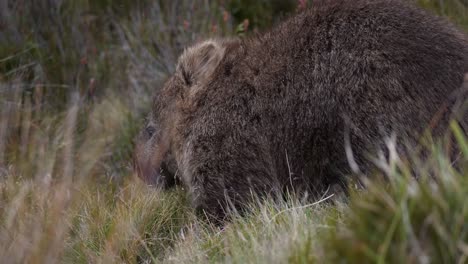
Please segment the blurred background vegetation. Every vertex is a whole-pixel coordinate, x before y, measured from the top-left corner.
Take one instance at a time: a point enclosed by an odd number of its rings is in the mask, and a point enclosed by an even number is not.
[[[140,119],[140,113],[146,109],[152,90],[159,86],[173,69],[178,55],[185,46],[200,39],[212,36],[242,35],[265,30],[290,14],[313,4],[313,0],[221,0],[217,1],[199,0],[194,1],[176,0],[40,0],[36,1],[18,0],[1,0],[0,5],[0,82],[10,83],[13,79],[20,82],[16,87],[21,104],[30,104],[37,122],[42,122],[44,116],[57,115],[69,107],[71,95],[79,98],[80,112],[90,111],[95,103],[113,94],[123,100],[122,104],[128,108],[127,119],[128,123],[118,136],[120,140],[112,158],[121,167],[121,161],[129,159],[130,147],[128,142],[133,136],[138,126],[134,121]],[[466,1],[458,0],[417,0],[418,4],[441,15],[445,15],[463,27],[468,28]],[[11,160],[17,160],[17,133],[9,133],[8,141],[13,143],[7,156]],[[78,119],[77,127],[84,132],[86,123],[81,112]],[[9,130],[20,124],[10,124]]]
[[[322,225],[332,229],[342,222],[343,208],[323,208],[317,211],[307,210],[300,214],[289,208],[301,205],[266,205],[250,220],[241,220],[222,236],[214,231],[201,231],[186,205],[184,196],[178,192],[160,193],[141,185],[131,177],[132,142],[149,107],[152,91],[158,88],[174,69],[177,58],[184,47],[198,40],[214,36],[243,36],[266,30],[289,15],[314,4],[313,0],[36,0],[0,0],[0,255],[15,262],[39,263],[44,262],[156,262],[168,255],[179,261],[187,260],[203,262],[207,260],[249,262],[262,261],[261,257],[270,257],[271,244],[278,249],[272,253],[282,254],[284,242],[290,247],[285,260],[295,263],[307,262],[326,253],[313,239]],[[386,251],[376,248],[381,237],[364,236],[375,230],[373,223],[382,223],[378,230],[382,237],[388,234],[386,227],[394,224],[392,216],[398,205],[403,206],[402,185],[391,187],[386,201],[382,201],[378,190],[370,194],[369,204],[354,202],[352,206],[360,208],[349,222],[358,221],[343,234],[334,233],[329,241],[341,256],[377,259],[393,249],[395,259],[404,259],[405,253],[399,248],[393,248],[385,240]],[[466,239],[467,227],[460,224],[467,212],[463,199],[468,187],[465,180],[455,175],[456,182],[464,183],[458,189],[447,183],[439,200],[432,202],[438,206],[430,239],[448,238],[440,228],[450,228],[453,221],[458,233],[449,232],[452,242],[444,241],[435,253],[441,260],[462,260],[459,252],[468,252],[466,243],[456,244],[457,239]],[[468,31],[468,3],[464,0],[412,0],[426,9],[447,17]],[[431,204],[416,211],[409,210],[420,218],[413,226],[419,226],[432,211]],[[463,211],[446,223],[439,214],[447,214],[444,203]],[[431,169],[437,171],[448,171],[436,151]],[[431,191],[422,185],[420,194],[410,204],[431,200],[424,195]],[[390,208],[377,215],[369,205],[377,201]],[[413,237],[402,237],[415,251],[424,249],[424,245],[414,245]],[[403,234],[409,224],[403,221],[394,228]],[[444,246],[452,248],[446,259],[443,253]],[[361,232],[351,239],[352,231]],[[354,245],[339,241],[357,241]],[[358,222],[365,216],[369,221]],[[286,240],[277,242],[279,235]]]

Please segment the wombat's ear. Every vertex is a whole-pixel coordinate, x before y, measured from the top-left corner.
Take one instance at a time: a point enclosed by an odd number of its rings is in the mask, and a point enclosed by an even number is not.
[[[188,86],[192,86],[204,82],[210,78],[224,56],[225,50],[221,43],[213,40],[209,40],[196,45],[185,50],[185,51],[180,57],[178,63],[176,72],[178,72]]]

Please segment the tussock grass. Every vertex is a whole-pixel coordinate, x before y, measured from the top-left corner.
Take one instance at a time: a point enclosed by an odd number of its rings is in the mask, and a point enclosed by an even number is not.
[[[70,187],[62,183],[45,187],[30,181],[20,181],[15,183],[3,183],[1,187],[1,207],[0,252],[3,259],[11,263],[44,263],[63,262],[72,263],[121,262],[154,261],[160,259],[177,238],[182,227],[191,217],[190,210],[186,207],[184,196],[177,192],[162,194],[134,182],[128,182],[118,189],[110,190],[104,186],[88,185]]]
[[[462,130],[454,123],[450,129],[462,154],[456,165],[452,165],[446,153],[447,143],[430,142],[425,159],[415,156],[411,166],[394,156],[380,164],[386,168],[384,175],[373,175],[372,180],[365,182],[366,190],[353,190],[349,198],[341,199],[327,194],[314,204],[306,204],[293,198],[281,202],[263,201],[253,205],[248,216],[235,216],[222,230],[196,218],[182,189],[164,192],[145,186],[131,174],[132,141],[148,108],[152,93],[173,70],[177,56],[185,45],[206,37],[242,33],[237,25],[250,18],[249,30],[256,26],[264,27],[274,22],[279,3],[232,1],[86,1],[0,1],[0,254],[3,263],[188,263],[224,262],[239,263],[376,263],[466,263],[468,256],[468,181],[465,168],[468,160],[468,142]],[[465,4],[457,0],[438,1],[419,1],[422,5],[448,16],[464,26],[468,25]],[[251,11],[258,9],[268,13],[262,14]]]
[[[238,217],[223,230],[219,230],[209,227],[192,229],[179,240],[171,254],[167,258],[167,262],[178,263],[197,263],[218,262],[241,263],[306,263],[320,261],[322,253],[322,238],[330,229],[334,229],[336,224],[341,221],[344,204],[331,205],[324,202],[311,205],[305,205],[293,200],[281,203],[265,202],[252,208],[252,213],[246,217]]]
[[[390,181],[369,181],[366,185],[366,190],[363,194],[357,192],[351,197],[344,224],[339,226],[329,234],[325,244],[326,251],[331,258],[332,262],[342,259],[359,260],[364,263],[466,263],[468,255],[466,246],[468,241],[468,208],[465,202],[468,192],[468,177],[464,169],[458,170],[453,167],[450,161],[440,148],[434,147],[430,156],[422,162],[418,168],[411,168],[401,162],[397,156],[393,162],[393,168],[387,176]],[[468,159],[466,153],[459,161],[462,168]],[[466,145],[466,138],[459,138],[459,145]],[[415,180],[414,173],[418,174],[419,179]]]
[[[468,179],[464,170],[456,170],[441,149],[435,148],[430,156],[418,161],[424,169],[410,168],[396,156],[386,164],[391,169],[387,175],[364,182],[366,191],[354,189],[348,201],[323,202],[307,205],[291,201],[279,204],[266,203],[256,207],[250,216],[237,219],[223,230],[218,232],[194,229],[190,235],[182,237],[168,260],[179,263],[231,262],[236,263],[464,263],[468,260],[468,208],[465,202],[468,192]],[[461,163],[468,161],[468,156],[463,156]],[[420,179],[416,181],[413,173],[418,173]],[[462,139],[461,145],[466,145],[466,139]]]

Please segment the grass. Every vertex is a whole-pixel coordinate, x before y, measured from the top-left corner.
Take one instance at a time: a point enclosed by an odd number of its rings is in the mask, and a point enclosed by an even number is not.
[[[468,159],[468,141],[455,123],[451,129],[463,154],[457,169],[451,166],[445,153],[445,143],[428,145],[430,155],[423,161],[417,158],[411,167],[395,157],[386,163],[386,174],[367,183],[367,191],[354,190],[349,198],[339,199],[325,195],[322,200],[314,204],[305,204],[292,198],[281,203],[263,201],[252,206],[251,214],[236,218],[222,230],[200,221],[195,217],[183,189],[161,192],[146,186],[131,174],[132,141],[149,106],[152,90],[157,88],[173,70],[178,54],[188,43],[214,35],[244,34],[270,25],[285,11],[296,7],[278,7],[279,2],[269,6],[267,1],[164,1],[87,0],[65,1],[4,1],[0,3],[0,255],[6,263],[157,263],[161,262],[184,263],[228,262],[239,263],[357,263],[468,263],[468,205],[464,202],[468,194],[468,176],[465,169]],[[448,17],[467,28],[466,6],[458,0],[433,1],[422,0],[418,3]],[[249,19],[249,27],[245,28],[245,19]],[[412,174],[418,175],[418,182],[413,179]]]

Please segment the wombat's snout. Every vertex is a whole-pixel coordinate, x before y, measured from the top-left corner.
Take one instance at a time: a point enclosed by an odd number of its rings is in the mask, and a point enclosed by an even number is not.
[[[147,184],[153,186],[165,189],[169,188],[175,184],[174,176],[171,174],[165,161],[168,150],[167,144],[157,141],[155,141],[153,137],[149,137],[144,133],[137,138],[133,160],[133,170],[136,175]]]
[[[148,164],[148,161],[141,160],[141,157],[139,158],[137,153],[134,158],[133,167],[134,173],[142,180],[146,183],[150,185],[157,185],[161,183],[161,179],[160,168],[158,167],[152,167],[151,164]]]
[[[164,189],[168,189],[176,184],[176,180],[173,175],[168,168],[165,162],[161,162],[159,166],[156,164],[152,164],[147,161],[143,161],[137,158],[136,154],[133,163],[133,170],[136,175],[147,184],[153,186],[158,187]]]

